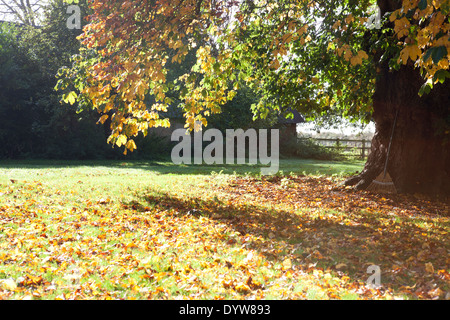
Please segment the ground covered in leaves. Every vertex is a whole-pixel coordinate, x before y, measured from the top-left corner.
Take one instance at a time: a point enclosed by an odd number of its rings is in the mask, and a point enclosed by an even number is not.
[[[0,182],[0,299],[450,299],[449,204],[417,196],[394,195],[377,195],[366,192],[357,192],[340,186],[342,176],[316,175],[294,175],[263,178],[245,175],[203,174],[170,174],[149,168],[97,167],[16,169],[4,168]],[[380,286],[376,288],[367,285],[371,265],[380,269]]]

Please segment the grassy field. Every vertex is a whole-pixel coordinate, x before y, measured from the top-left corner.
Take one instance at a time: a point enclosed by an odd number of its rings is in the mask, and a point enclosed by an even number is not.
[[[280,175],[273,177],[259,177],[260,168],[249,166],[176,166],[167,162],[116,162],[0,161],[0,299],[310,299],[390,299],[394,298],[431,299],[449,297],[448,205],[427,199],[395,195],[389,197],[351,191],[339,185],[343,178],[362,169],[361,161],[329,162],[298,160],[281,160]],[[381,268],[381,287],[369,288],[366,282],[370,275],[366,268],[375,264]]]

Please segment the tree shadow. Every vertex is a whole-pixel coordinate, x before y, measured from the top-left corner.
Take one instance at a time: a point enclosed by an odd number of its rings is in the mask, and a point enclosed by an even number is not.
[[[151,171],[164,175],[168,174],[183,175],[208,175],[212,173],[233,174],[259,174],[263,165],[237,164],[211,165],[182,164],[178,165],[174,164],[168,160],[143,161],[137,160],[128,161],[114,160],[4,160],[0,161],[0,169],[53,169],[85,167],[106,167],[114,169],[135,169]]]
[[[215,198],[207,200],[196,197],[188,199],[182,199],[153,190],[149,190],[136,202],[127,204],[137,211],[148,209],[148,206],[163,210],[171,210],[181,215],[201,216],[227,225],[244,237],[251,235],[264,240],[247,243],[248,247],[261,253],[268,259],[281,262],[289,256],[296,268],[309,272],[315,269],[329,272],[339,276],[348,276],[353,282],[365,283],[369,277],[368,266],[375,265],[380,267],[382,288],[388,288],[412,297],[431,298],[427,293],[437,287],[448,290],[448,244],[435,234],[428,234],[419,226],[411,224],[405,225],[388,214],[369,214],[363,211],[353,212],[350,219],[338,219],[326,214],[309,214],[307,209],[301,214],[277,208],[269,208],[258,205]],[[271,250],[274,244],[284,248],[282,252]],[[449,232],[444,226],[437,234]]]
[[[215,173],[219,173],[229,175],[260,175],[262,167],[267,167],[260,164],[252,165],[247,163],[243,164],[214,164],[210,165],[204,164],[199,165],[193,164],[183,164],[177,165],[172,163],[171,159],[153,160],[56,160],[23,159],[19,160],[0,160],[0,169],[54,169],[88,167],[94,168],[99,167],[107,167],[113,169],[134,169],[150,171],[163,175],[209,175]],[[344,171],[351,175],[356,165],[352,162],[344,162],[322,161],[298,159],[285,159],[280,161],[279,173],[316,174],[340,174]]]

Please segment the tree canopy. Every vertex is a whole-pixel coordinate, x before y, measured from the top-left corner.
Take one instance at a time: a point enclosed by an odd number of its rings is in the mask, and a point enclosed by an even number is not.
[[[371,98],[373,94],[379,63],[388,63],[393,71],[408,63],[420,69],[424,84],[418,94],[428,93],[435,86],[449,77],[450,25],[448,20],[450,5],[449,0],[403,0],[396,11],[380,7],[396,1],[372,1],[253,0],[235,1],[201,0],[142,0],[138,1],[94,0],[89,2],[92,12],[80,38],[82,45],[81,53],[75,57],[73,67],[61,69],[58,89],[65,90],[64,101],[72,103],[78,102],[80,108],[93,108],[101,113],[100,122],[110,118],[112,131],[108,141],[132,151],[136,148],[134,138],[140,132],[147,133],[148,127],[169,126],[169,121],[158,116],[174,101],[166,93],[178,89],[187,127],[194,128],[198,120],[206,126],[209,115],[221,112],[221,106],[233,98],[241,85],[246,84],[262,98],[254,107],[255,114],[264,117],[272,110],[281,110],[293,106],[309,118],[329,118],[337,115],[369,122],[372,110]],[[192,49],[196,52],[196,63],[189,71],[169,81],[167,77],[167,63],[181,63]],[[387,14],[378,17],[379,9]],[[154,98],[149,106],[148,96]]]

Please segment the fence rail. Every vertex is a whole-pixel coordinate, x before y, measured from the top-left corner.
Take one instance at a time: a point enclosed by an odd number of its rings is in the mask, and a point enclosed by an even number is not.
[[[301,138],[304,139],[310,139],[325,147],[353,154],[360,157],[361,159],[365,159],[370,154],[371,146],[371,140],[365,139],[357,140],[353,139],[327,138]]]

